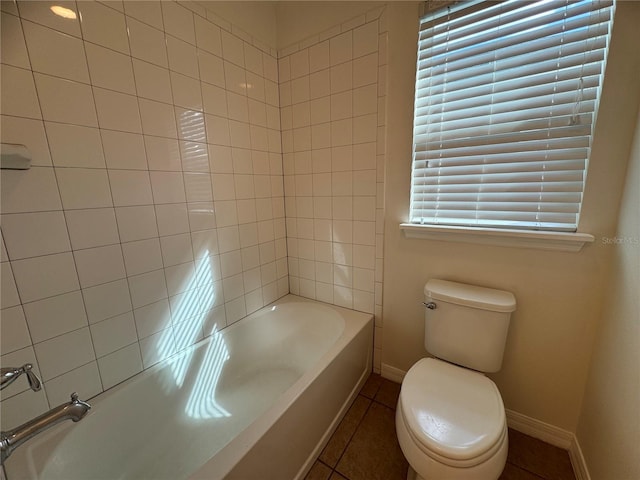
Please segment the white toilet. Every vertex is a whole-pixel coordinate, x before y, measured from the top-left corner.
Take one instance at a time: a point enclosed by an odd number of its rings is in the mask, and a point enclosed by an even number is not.
[[[396,412],[396,429],[400,446],[410,465],[407,480],[494,480],[499,477],[506,463],[508,444],[507,426],[503,402],[497,385],[482,373],[500,371],[511,313],[516,307],[515,297],[509,292],[441,280],[431,279],[425,286],[425,347],[435,358],[423,358],[411,367],[403,381]]]

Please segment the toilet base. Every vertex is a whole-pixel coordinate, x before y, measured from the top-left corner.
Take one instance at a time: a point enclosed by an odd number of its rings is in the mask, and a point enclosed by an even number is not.
[[[434,460],[421,450],[415,444],[407,431],[400,404],[398,404],[396,411],[396,429],[399,443],[402,451],[409,464],[409,469],[406,480],[497,480],[501,474],[506,463],[508,450],[508,436],[505,432],[502,442],[495,454],[480,464],[466,468],[457,468]],[[421,471],[423,475],[417,473],[416,468]]]

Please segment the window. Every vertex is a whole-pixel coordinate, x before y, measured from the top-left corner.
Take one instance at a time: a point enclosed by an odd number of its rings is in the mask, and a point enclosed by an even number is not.
[[[503,2],[472,1],[459,3],[427,15],[421,20],[415,102],[414,145],[410,223],[526,230],[576,231],[578,222],[614,7],[613,0],[537,1],[508,0]]]

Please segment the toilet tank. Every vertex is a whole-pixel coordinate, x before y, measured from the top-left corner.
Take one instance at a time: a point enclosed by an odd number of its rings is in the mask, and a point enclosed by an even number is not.
[[[482,372],[496,372],[501,369],[502,361],[511,314],[516,308],[515,296],[509,292],[443,280],[430,279],[424,289],[426,304],[435,304],[425,310],[425,346],[428,352],[440,359]]]

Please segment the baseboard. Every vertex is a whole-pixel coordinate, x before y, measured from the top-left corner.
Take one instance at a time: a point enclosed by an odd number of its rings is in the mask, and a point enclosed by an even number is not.
[[[569,454],[572,466],[577,480],[591,480],[591,478],[587,467],[586,462],[579,444],[577,439],[578,438],[574,436],[572,443],[569,449]]]
[[[403,379],[407,372],[398,368],[382,363],[381,366],[381,375],[382,377],[397,383],[402,383]]]
[[[505,409],[508,426],[517,431],[568,451],[572,466],[577,480],[591,480],[584,457],[576,437],[573,433],[563,429],[546,423],[509,409]],[[381,373],[382,377],[396,382],[401,383],[407,372],[384,363],[381,366]]]
[[[536,438],[545,442],[568,451],[573,441],[574,437],[573,433],[560,428],[511,410],[505,408],[508,426],[513,429],[530,436]]]

